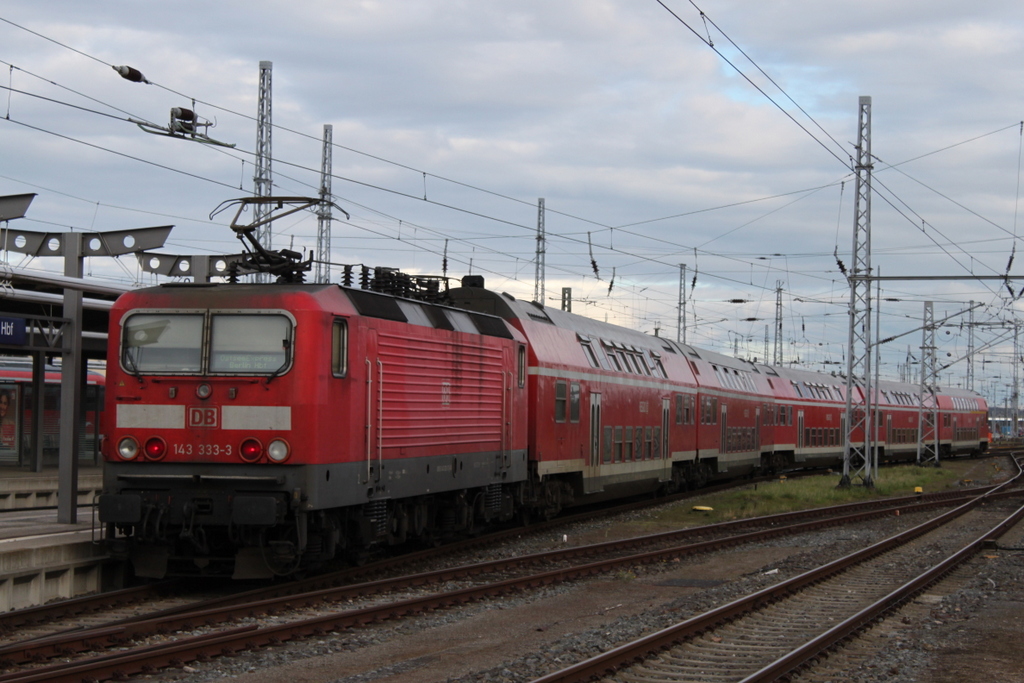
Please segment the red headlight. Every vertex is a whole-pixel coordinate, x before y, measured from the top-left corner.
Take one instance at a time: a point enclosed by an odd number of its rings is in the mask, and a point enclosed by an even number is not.
[[[241,443],[239,451],[241,458],[247,462],[254,462],[259,459],[263,452],[263,448],[260,442],[255,439],[247,439]]]
[[[152,437],[146,441],[144,448],[144,452],[147,459],[154,460],[161,460],[166,454],[166,443],[160,437]]]

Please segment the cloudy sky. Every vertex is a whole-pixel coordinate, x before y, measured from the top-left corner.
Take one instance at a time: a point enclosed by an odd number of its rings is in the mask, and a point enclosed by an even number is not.
[[[681,263],[686,265],[688,342],[764,359],[766,328],[774,322],[777,286],[782,288],[784,358],[824,372],[845,367],[849,289],[836,260],[850,266],[855,197],[851,161],[857,136],[858,97],[871,96],[875,191],[872,200],[872,264],[884,275],[1003,275],[1014,249],[1019,226],[1024,66],[1024,5],[1013,0],[828,3],[799,0],[765,3],[673,0],[441,1],[402,0],[177,2],[6,2],[0,16],[0,194],[39,193],[21,230],[108,230],[175,224],[166,252],[219,254],[239,251],[226,214],[209,215],[222,202],[252,193],[260,60],[273,62],[273,193],[314,196],[318,190],[323,125],[333,125],[333,195],[351,219],[334,212],[331,259],[335,281],[342,264],[384,265],[416,273],[441,274],[447,252],[447,275],[483,274],[491,288],[533,298],[538,198],[546,200],[546,304],[559,306],[563,287],[572,287],[573,311],[676,338]],[[976,322],[1009,322],[1019,306],[1001,282],[960,280],[883,284],[882,335],[897,336],[918,328],[924,300],[934,301],[936,319],[977,303]],[[990,343],[975,384],[1001,404],[1011,378],[1012,334],[990,324],[977,329],[976,348]],[[170,107],[193,105],[215,139],[237,145],[231,149],[148,135],[127,118],[167,125]],[[317,219],[306,213],[274,224],[273,246],[315,249]],[[893,378],[922,342],[918,331],[885,345],[882,372]],[[939,332],[941,362],[956,360],[967,351],[966,317]],[[93,276],[148,282],[132,258],[90,262]],[[130,83],[110,67],[135,66],[151,84]],[[943,373],[944,382],[963,384],[964,362]],[[38,260],[28,267],[58,268]]]

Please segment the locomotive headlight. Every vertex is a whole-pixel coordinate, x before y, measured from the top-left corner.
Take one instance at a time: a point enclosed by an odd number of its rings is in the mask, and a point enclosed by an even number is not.
[[[119,456],[124,460],[132,460],[138,455],[139,449],[137,441],[131,437],[126,437],[121,439],[118,443],[117,451]]]
[[[267,454],[270,459],[275,462],[278,463],[284,462],[290,455],[290,450],[287,442],[280,439],[275,439],[268,444]]]
[[[196,396],[201,399],[206,399],[210,397],[212,393],[212,388],[209,384],[203,383],[197,386],[196,391]]]
[[[146,441],[144,448],[144,452],[147,459],[152,460],[161,460],[166,454],[166,442],[162,439],[158,437],[152,437]]]
[[[239,454],[242,459],[247,462],[254,462],[259,459],[262,454],[263,450],[261,443],[255,439],[250,438],[242,442],[239,450]]]

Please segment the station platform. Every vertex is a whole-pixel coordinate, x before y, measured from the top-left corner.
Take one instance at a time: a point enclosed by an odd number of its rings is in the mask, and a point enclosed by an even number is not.
[[[110,560],[101,542],[101,528],[93,525],[92,497],[102,488],[101,468],[91,467],[79,470],[79,504],[76,524],[62,524],[57,522],[57,470],[46,470],[42,473],[0,469],[0,612],[27,607],[97,591],[111,583],[103,570]],[[30,509],[50,506],[54,509]]]
[[[17,468],[0,467],[0,511],[5,510],[53,506],[57,506],[58,474],[57,468],[46,468],[39,473]],[[95,494],[99,493],[102,488],[102,466],[80,466],[78,476],[78,505],[91,505]]]

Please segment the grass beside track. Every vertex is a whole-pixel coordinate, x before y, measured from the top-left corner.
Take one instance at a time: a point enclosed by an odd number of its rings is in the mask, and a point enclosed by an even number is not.
[[[1000,465],[995,459],[946,461],[940,468],[931,467],[901,466],[883,468],[873,488],[856,485],[845,488],[837,487],[841,474],[832,472],[799,478],[777,480],[692,499],[666,509],[649,521],[652,527],[668,526],[681,527],[709,524],[731,520],[875,499],[913,495],[917,486],[927,494],[970,485],[984,484],[1001,474]],[[712,511],[694,511],[695,506],[711,507]]]

